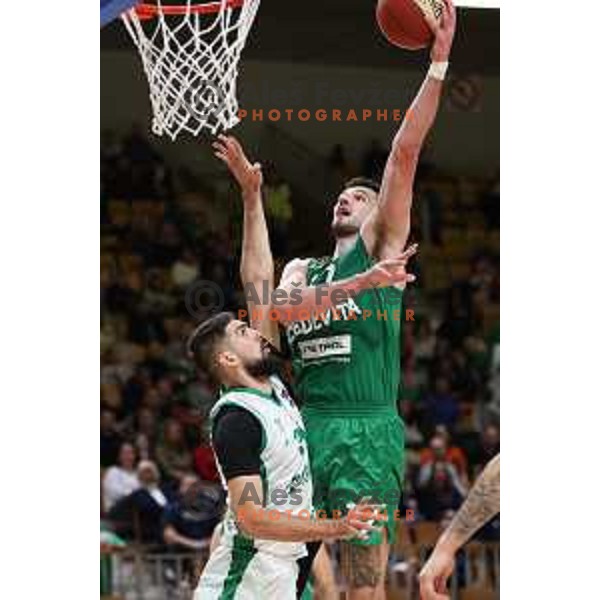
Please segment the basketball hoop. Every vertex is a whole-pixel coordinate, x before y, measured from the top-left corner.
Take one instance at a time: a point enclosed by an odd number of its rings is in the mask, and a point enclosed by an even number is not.
[[[218,0],[207,2],[196,0],[183,0],[181,5],[165,4],[163,0],[156,0],[152,3],[140,4],[122,14],[122,19],[140,54],[150,90],[150,97],[153,113],[153,132],[158,135],[166,133],[173,141],[183,130],[197,136],[203,128],[214,134],[219,130],[231,128],[239,122],[236,89],[237,69],[240,56],[258,9],[260,0]]]

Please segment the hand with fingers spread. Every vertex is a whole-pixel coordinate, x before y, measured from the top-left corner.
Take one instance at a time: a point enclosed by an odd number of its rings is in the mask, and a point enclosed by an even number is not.
[[[430,57],[433,62],[446,62],[448,60],[452,45],[456,26],[456,10],[452,0],[442,0],[442,14],[440,20],[438,21],[430,16],[424,15],[426,20],[434,35],[434,41],[431,50]]]
[[[366,539],[371,531],[377,531],[380,526],[374,523],[388,520],[386,516],[383,512],[385,508],[383,505],[373,504],[367,500],[363,500],[357,505],[352,504],[348,505],[349,511],[347,515],[342,521],[343,526],[347,527],[348,533],[345,539],[357,538],[362,539]]]
[[[414,282],[416,278],[413,274],[407,273],[405,268],[408,261],[417,251],[418,245],[413,243],[410,247],[397,257],[380,261],[365,273],[365,278],[369,287],[387,287]]]
[[[212,144],[216,157],[225,163],[240,186],[243,194],[245,198],[256,197],[260,192],[263,181],[261,166],[258,162],[253,164],[247,158],[241,145],[237,139],[232,136],[220,134],[217,140]]]

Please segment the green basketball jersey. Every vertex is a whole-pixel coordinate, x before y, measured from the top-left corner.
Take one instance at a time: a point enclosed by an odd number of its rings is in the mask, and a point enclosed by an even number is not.
[[[355,415],[396,413],[396,402],[400,378],[400,332],[402,291],[396,288],[384,288],[363,291],[355,297],[336,305],[335,310],[328,310],[305,321],[291,323],[286,327],[287,340],[291,349],[296,382],[295,391],[304,404],[303,410],[310,414]],[[349,252],[340,257],[311,260],[307,268],[307,285],[314,286],[349,278],[370,268],[375,263],[368,254],[361,236]]]

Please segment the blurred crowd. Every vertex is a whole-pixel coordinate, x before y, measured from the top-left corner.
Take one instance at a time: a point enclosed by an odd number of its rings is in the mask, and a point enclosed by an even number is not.
[[[203,279],[219,284],[228,310],[245,307],[239,279],[240,210],[238,197],[224,207],[217,198],[215,190],[186,171],[175,171],[135,126],[125,137],[104,132],[101,147],[101,396],[100,445],[102,514],[123,538],[181,549],[194,549],[205,545],[220,516],[224,501],[209,440],[207,418],[215,393],[186,356],[183,342],[195,324],[210,314],[210,298],[203,302],[193,283]],[[405,504],[421,519],[444,520],[458,507],[477,473],[499,449],[499,186],[497,177],[488,182],[449,177],[423,159],[416,182],[413,237],[422,244],[416,266],[418,286],[406,294],[406,307],[415,309],[415,321],[403,324],[403,386],[397,404],[406,424],[407,463]],[[294,225],[294,186],[275,173],[266,175],[265,201],[276,258],[287,259],[288,239],[303,235]],[[350,167],[341,146],[333,148],[328,166],[342,177],[358,172],[380,178],[387,154],[375,141],[365,151],[361,166]],[[497,519],[481,535],[496,537],[499,533]]]

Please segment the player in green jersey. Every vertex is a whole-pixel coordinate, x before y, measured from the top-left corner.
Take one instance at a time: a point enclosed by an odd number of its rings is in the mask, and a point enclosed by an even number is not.
[[[335,304],[336,312],[330,307],[320,316],[296,320],[282,319],[293,355],[296,394],[302,401],[314,482],[316,506],[331,511],[345,509],[348,502],[357,503],[365,495],[387,504],[390,521],[380,538],[373,536],[365,543],[347,545],[344,549],[344,565],[352,600],[382,598],[389,543],[394,539],[394,513],[402,487],[404,460],[403,425],[395,409],[399,386],[400,358],[401,290],[382,287]],[[450,0],[446,0],[441,25],[432,25],[434,40],[431,52],[432,65],[393,142],[380,187],[374,182],[362,179],[350,181],[341,192],[334,207],[332,230],[337,242],[332,256],[324,259],[296,259],[287,264],[278,287],[290,294],[295,290],[348,280],[370,269],[374,263],[397,257],[403,252],[409,235],[413,182],[420,150],[437,113],[445,70],[455,32],[455,12]],[[260,194],[262,176],[259,164],[250,165],[239,145],[233,138],[222,136],[215,145],[216,155],[226,163],[241,186],[244,203],[244,236],[241,271],[243,283],[251,282],[260,290],[265,280],[273,287],[273,265]],[[252,323],[274,342],[278,336],[276,325],[266,317]],[[251,317],[255,314],[252,298],[247,298]]]

